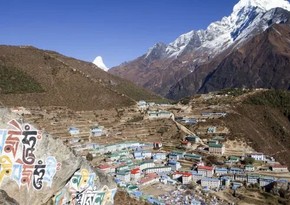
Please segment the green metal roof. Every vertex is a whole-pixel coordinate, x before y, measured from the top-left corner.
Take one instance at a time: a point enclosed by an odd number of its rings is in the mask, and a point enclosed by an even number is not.
[[[222,148],[223,146],[223,144],[217,144],[211,143],[210,142],[209,147],[218,148]]]

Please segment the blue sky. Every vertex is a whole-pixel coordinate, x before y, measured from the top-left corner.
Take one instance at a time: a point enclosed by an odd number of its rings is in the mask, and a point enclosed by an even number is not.
[[[1,29],[0,40],[0,44],[11,45],[31,45],[43,49],[53,50],[69,56],[88,61],[93,61],[96,56],[101,55],[106,65],[110,67],[118,65],[125,61],[132,60],[141,55],[147,52],[148,48],[159,42],[169,43],[182,34],[191,30],[204,29],[213,21],[220,20],[222,17],[230,14],[234,5],[239,1],[237,0],[51,0],[47,1],[41,0],[0,0],[0,23]]]

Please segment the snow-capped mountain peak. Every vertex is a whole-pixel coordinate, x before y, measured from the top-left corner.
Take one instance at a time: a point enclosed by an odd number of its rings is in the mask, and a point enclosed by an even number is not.
[[[109,69],[104,63],[102,57],[101,56],[97,56],[93,62],[93,64],[94,64],[98,67],[104,70],[104,71],[108,71]]]
[[[145,58],[149,58],[151,57],[156,58],[160,58],[164,57],[165,51],[165,50],[167,46],[165,43],[160,42],[158,43],[157,43],[152,47],[149,49],[145,57]]]
[[[282,8],[286,10],[290,10],[290,5],[288,1],[286,0],[241,0],[234,6],[233,13],[234,13],[241,10],[242,8],[247,7],[257,7],[265,11],[267,11],[274,8]]]
[[[227,48],[235,42],[239,42],[247,39],[247,38],[253,30],[257,30],[262,31],[269,27],[267,21],[271,19],[271,15],[263,15],[267,12],[275,8],[281,8],[290,11],[290,3],[286,0],[240,0],[234,7],[231,15],[224,17],[219,21],[214,22],[209,25],[206,30],[191,31],[181,35],[174,41],[170,43],[166,46],[164,52],[164,45],[161,50],[159,45],[158,50],[156,46],[155,46],[150,49],[146,56],[146,58],[153,52],[160,54],[158,57],[162,56],[166,58],[175,58],[187,53],[194,51],[202,50],[203,53],[207,53],[209,56],[213,57]],[[272,24],[282,22],[283,20],[277,20],[277,22],[273,21]],[[264,21],[260,20],[264,17]],[[197,60],[201,62],[203,60]]]

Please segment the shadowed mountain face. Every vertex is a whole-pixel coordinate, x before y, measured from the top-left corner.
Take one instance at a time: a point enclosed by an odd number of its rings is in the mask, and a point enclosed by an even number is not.
[[[115,75],[122,77],[171,99],[179,99],[197,93],[202,93],[226,88],[241,87],[258,87],[282,89],[289,89],[289,69],[286,68],[289,63],[288,47],[289,49],[289,23],[290,15],[289,11],[282,8],[265,8],[261,5],[253,5],[241,4],[246,1],[241,0],[235,7],[232,14],[228,17],[224,17],[221,21],[212,23],[206,30],[194,31],[182,35],[173,42],[168,45],[160,43],[149,49],[148,53],[130,62],[111,69],[109,72]]]
[[[228,55],[220,62],[215,64],[214,62],[202,66],[193,73],[187,76],[171,88],[167,97],[178,99],[197,92],[202,93],[219,90],[226,88],[256,88],[270,88],[290,90],[290,26],[286,24],[282,24],[280,25],[274,25],[261,34],[258,35]]]
[[[67,106],[72,109],[80,110],[101,109],[133,105],[136,100],[147,99],[160,99],[159,97],[125,80],[107,73],[90,63],[71,58],[66,57],[60,54],[54,52],[41,50],[31,47],[0,46],[0,100],[2,104],[16,106]]]

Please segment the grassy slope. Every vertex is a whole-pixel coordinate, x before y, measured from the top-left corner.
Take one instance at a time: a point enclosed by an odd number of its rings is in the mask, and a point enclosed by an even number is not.
[[[240,138],[245,138],[251,145],[255,149],[275,157],[279,161],[290,166],[290,160],[289,156],[290,152],[290,126],[289,115],[290,97],[290,93],[286,91],[277,91],[271,90],[255,94],[244,100],[242,104],[236,106],[235,109],[236,113],[228,115],[224,120],[224,121],[231,131],[233,136]]]
[[[281,111],[289,120],[290,122],[290,93],[289,91],[275,90],[268,90],[270,91],[260,93],[249,98],[244,102],[245,104],[254,105],[261,105],[269,107],[275,108]]]
[[[91,77],[98,80],[102,81],[102,83],[111,89],[119,93],[121,93],[131,98],[136,101],[142,100],[160,102],[168,102],[168,100],[161,97],[141,87],[136,86],[136,85],[129,81],[115,76],[110,74],[107,72],[103,72],[102,70],[96,69],[96,67],[90,63],[82,61],[78,61],[75,59],[71,58],[52,52],[48,52],[50,55],[63,62],[67,65],[74,68],[80,67],[78,65],[80,62],[82,65],[82,67],[78,68],[80,70],[85,73],[86,73]]]
[[[9,70],[9,75],[5,74],[3,78],[6,80],[2,82],[6,87],[0,93],[0,98],[2,103],[8,106],[67,106],[72,109],[77,110],[107,109],[133,105],[136,100],[143,100],[160,99],[160,97],[146,91],[137,87],[131,83],[111,75],[98,68],[91,63],[85,62],[75,59],[66,57],[60,54],[53,52],[41,50],[31,47],[0,46],[0,65],[5,65]]]
[[[40,84],[31,77],[24,72],[16,68],[7,66],[5,65],[0,65],[0,93],[6,94],[33,93],[44,92],[44,90]]]

